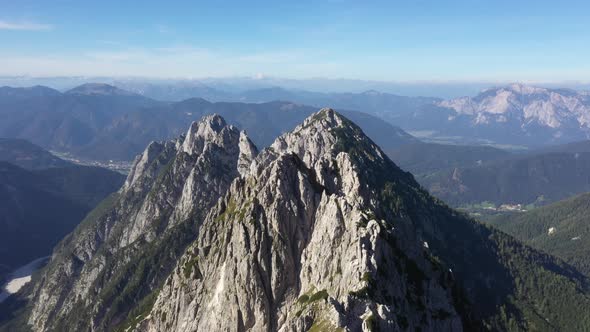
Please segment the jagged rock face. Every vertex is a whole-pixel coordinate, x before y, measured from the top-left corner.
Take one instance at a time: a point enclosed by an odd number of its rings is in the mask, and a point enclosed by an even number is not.
[[[258,153],[245,134],[226,124],[221,117],[214,115],[192,124],[187,134],[179,139],[163,143],[153,142],[136,161],[124,185],[119,192],[93,211],[86,220],[56,248],[51,261],[34,287],[29,323],[34,330],[109,330],[122,321],[133,306],[127,303],[131,297],[133,304],[148,295],[162,282],[184,250],[195,238],[204,215],[222,197],[245,164]]]
[[[565,264],[527,247],[503,233],[487,227],[447,207],[424,191],[410,174],[402,171],[355,125],[328,108],[312,116],[292,132],[279,137],[272,146],[257,155],[256,149],[244,134],[224,124],[219,117],[209,117],[192,126],[186,136],[172,142],[152,144],[139,159],[121,191],[94,211],[80,227],[60,244],[40,279],[34,280],[28,321],[34,330],[76,331],[80,330],[195,331],[235,331],[380,330],[384,331],[539,330],[583,330],[589,326],[590,281]]]
[[[278,138],[273,145],[254,160],[248,174],[234,181],[225,198],[216,205],[204,222],[197,241],[191,245],[160,292],[149,317],[138,326],[138,330],[161,331],[246,331],[306,331],[313,327],[322,330],[348,329],[353,330],[380,328],[384,330],[402,330],[420,328],[424,331],[462,330],[462,322],[456,310],[452,292],[453,284],[447,269],[437,262],[417,238],[398,211],[381,206],[380,199],[361,167],[369,165],[390,165],[391,171],[401,173],[357,127],[331,110],[322,110],[291,132]],[[343,151],[362,145],[363,150]]]

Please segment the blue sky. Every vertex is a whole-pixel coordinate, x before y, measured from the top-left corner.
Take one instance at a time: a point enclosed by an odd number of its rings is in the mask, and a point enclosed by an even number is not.
[[[465,1],[358,1],[336,0],[314,1],[148,1],[0,0],[0,75],[31,75],[35,76],[76,75],[169,77],[189,77],[266,76],[296,78],[322,77],[399,81],[529,81],[533,82],[590,81],[590,5],[582,1],[477,0]]]

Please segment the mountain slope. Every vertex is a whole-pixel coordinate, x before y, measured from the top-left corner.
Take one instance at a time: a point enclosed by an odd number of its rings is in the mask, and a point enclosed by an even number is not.
[[[586,153],[584,152],[590,153],[590,141],[584,140],[585,141],[580,141],[568,143],[562,145],[550,146],[535,150],[531,151],[531,154],[537,154],[554,152],[561,153]]]
[[[384,149],[388,156],[399,166],[403,169],[410,172],[417,177],[421,177],[429,175],[436,172],[451,168],[476,166],[496,160],[508,158],[511,154],[507,151],[487,146],[475,146],[449,145],[419,142],[414,144],[408,144],[392,149]]]
[[[228,126],[220,116],[210,116],[192,125],[187,134],[176,140],[160,143],[151,143],[140,157],[136,159],[134,166],[121,190],[103,202],[83,221],[79,227],[56,247],[51,261],[32,290],[33,299],[28,321],[35,330],[81,330],[88,329],[111,330],[123,322],[134,308],[150,302],[152,294],[159,287],[184,249],[196,236],[203,215],[225,191],[231,182],[257,152],[246,136],[234,127]]]
[[[0,161],[5,161],[26,169],[32,170],[39,169],[43,169],[55,167],[62,167],[70,165],[69,163],[53,155],[49,152],[25,140],[17,139],[0,138]]]
[[[116,92],[90,93],[43,93],[33,92],[26,89],[24,93],[0,95],[0,136],[5,137],[26,139],[38,145],[48,149],[74,152],[78,149],[82,149],[92,141],[94,137],[117,118],[133,110],[149,106],[154,106],[161,103],[141,96]]]
[[[460,206],[485,202],[491,202],[497,205],[503,204],[542,205],[572,196],[584,192],[590,191],[590,153],[584,152],[553,152],[528,155],[519,155],[502,160],[494,161],[477,166],[451,169],[442,171],[419,179],[422,185],[426,188],[435,196],[455,206]]]
[[[526,213],[506,216],[500,216],[489,221],[493,225],[519,239],[533,247],[561,258],[585,274],[590,276],[590,194],[583,194],[578,196],[530,211]]]
[[[120,186],[123,181],[123,176],[118,173],[104,169],[92,167],[70,166],[43,170],[29,171],[5,162],[0,162],[0,263],[7,270],[11,270],[36,258],[48,255],[55,244],[75,227],[84,216],[88,212],[100,201]]]
[[[177,102],[193,98],[202,98],[213,102],[222,101],[239,101],[232,92],[216,89],[198,81],[189,80],[185,81],[163,80],[146,81],[142,80],[132,80],[134,79],[124,80],[119,79],[113,81],[112,84],[120,88],[152,99],[164,101]]]

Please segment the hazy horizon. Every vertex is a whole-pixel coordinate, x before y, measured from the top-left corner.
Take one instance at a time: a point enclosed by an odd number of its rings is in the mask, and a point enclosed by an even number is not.
[[[360,93],[373,90],[381,92],[407,96],[435,97],[444,99],[466,96],[472,96],[488,88],[507,86],[511,84],[521,84],[547,88],[566,88],[581,91],[590,91],[590,82],[581,82],[567,81],[557,82],[481,81],[454,81],[442,82],[417,81],[413,82],[342,79],[311,78],[305,79],[294,79],[279,77],[214,77],[192,78],[160,78],[121,76],[49,76],[45,77],[27,76],[0,76],[0,86],[21,87],[29,87],[37,85],[50,87],[61,91],[65,91],[85,83],[103,83],[117,86],[121,82],[145,83],[159,85],[205,85],[221,91],[243,91],[273,88],[280,88],[288,90],[305,91],[325,93]]]

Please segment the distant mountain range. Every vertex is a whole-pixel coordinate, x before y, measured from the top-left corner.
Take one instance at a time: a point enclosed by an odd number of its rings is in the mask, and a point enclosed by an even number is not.
[[[505,144],[520,144],[528,146],[541,146],[553,143],[562,143],[590,138],[590,97],[587,93],[564,89],[548,89],[515,84],[505,87],[487,89],[473,98],[467,97],[438,102],[438,106],[450,109],[454,112],[449,115],[441,133],[446,134],[459,135],[492,141]]]
[[[486,89],[474,97],[464,97],[447,100],[425,97],[407,97],[373,90],[357,93],[324,93],[278,87],[268,87],[248,90],[230,91],[212,88],[203,84],[186,86],[182,85],[165,85],[149,84],[145,85],[132,81],[115,83],[122,87],[143,95],[165,100],[177,100],[189,97],[200,97],[213,101],[267,102],[279,100],[295,102],[318,107],[328,106],[343,109],[357,110],[378,116],[401,128],[418,134],[430,141],[477,144],[493,144],[529,147],[537,147],[586,139],[590,137],[590,93],[566,89],[550,89],[518,84]]]
[[[257,145],[266,146],[282,133],[292,128],[319,108],[286,102],[253,103],[229,102],[212,103],[200,98],[194,98],[172,103],[161,102],[105,84],[86,84],[63,93],[47,88],[22,89],[6,88],[11,92],[4,97],[0,97],[0,136],[27,139],[48,149],[68,152],[85,158],[105,160],[132,160],[150,141],[166,139],[180,135],[186,126],[204,115],[216,113],[224,116],[232,123],[249,132]],[[355,111],[342,111],[356,121],[375,140],[388,149],[418,141],[402,130],[372,115]]]
[[[0,94],[0,137],[19,138],[28,140],[47,149],[66,151],[77,151],[92,143],[95,136],[106,127],[112,124],[115,119],[132,110],[144,107],[159,105],[160,103],[142,96],[118,92],[115,88],[103,86],[103,92],[109,91],[109,93],[97,93],[101,90],[94,85],[80,87],[65,93],[43,87],[27,88],[1,88],[6,92]]]
[[[353,110],[367,114],[365,123],[354,118],[371,136],[379,119],[385,120],[392,125],[391,131],[410,138],[401,128],[428,142],[476,145],[493,145],[511,148],[537,148],[587,139],[590,135],[590,93],[564,89],[548,89],[517,84],[485,90],[475,97],[465,97],[448,100],[426,97],[408,97],[370,90],[360,93],[325,93],[272,87],[238,90],[220,85],[214,87],[194,82],[159,83],[128,80],[116,82],[119,86],[92,83],[76,87],[63,93],[46,87],[0,88],[0,136],[24,138],[50,149],[70,152],[97,159],[130,159],[150,140],[167,139],[179,134],[185,125],[208,112],[218,112],[234,123],[250,132],[253,139],[260,146],[266,146],[279,134],[293,128],[294,124],[321,107],[328,106],[343,110]],[[245,120],[244,113],[262,112],[267,121],[257,122]],[[391,145],[384,139],[372,137],[386,149],[400,146],[398,139],[393,140]],[[287,116],[285,109],[287,104],[291,110]],[[121,132],[123,126],[130,133]]]
[[[306,90],[318,92],[350,92],[357,93],[369,90],[375,90],[402,95],[413,96],[434,96],[444,98],[450,98],[473,94],[493,84],[484,82],[408,82],[386,82],[345,79],[324,79],[320,78],[299,80],[295,79],[286,79],[270,77],[241,77],[219,78],[181,79],[156,79],[136,77],[95,77],[89,76],[67,77],[54,77],[0,76],[0,85],[23,87],[37,85],[49,86],[62,91],[87,83],[104,83],[121,87],[128,86],[127,90],[135,90],[131,87],[144,87],[151,86],[159,90],[164,87],[161,91],[179,91],[184,89],[189,90],[195,87],[206,87],[221,91],[235,92],[268,88],[273,87],[282,87],[289,90]],[[164,99],[177,101],[198,96],[197,94],[177,99]],[[578,89],[586,86],[577,84],[566,86]]]
[[[140,94],[135,93],[125,90],[121,89],[117,87],[105,84],[95,83],[88,83],[83,85],[79,86],[65,92],[66,94],[75,95],[84,95],[95,96],[99,95],[110,96],[140,96]]]

